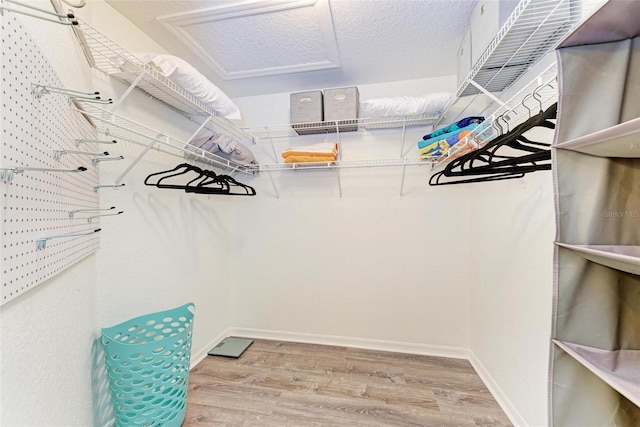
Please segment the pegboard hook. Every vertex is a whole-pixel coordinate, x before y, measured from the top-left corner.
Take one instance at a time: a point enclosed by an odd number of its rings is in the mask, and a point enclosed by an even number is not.
[[[98,212],[114,210],[117,207],[113,206],[112,207],[104,209],[81,209],[70,211],[69,212],[69,218],[74,218],[74,215],[77,213],[97,212]]]
[[[105,161],[112,161],[123,160],[124,158],[124,156],[117,156],[115,157],[101,157],[92,159],[92,165],[95,166],[100,162]]]
[[[37,250],[45,249],[48,240],[59,238],[64,238],[77,237],[89,235],[101,231],[100,227],[97,229],[80,233],[64,234],[52,236],[45,237],[36,239]]]
[[[86,171],[88,168],[81,166],[76,169],[67,169],[45,168],[23,167],[0,168],[0,178],[3,182],[7,182],[13,179],[14,174],[18,173],[22,173],[26,171],[38,171],[53,172],[74,173]]]
[[[111,214],[107,214],[95,215],[87,218],[87,222],[90,223],[91,223],[93,219],[100,217],[111,216],[116,216],[124,213],[123,211],[119,211],[119,212]]]
[[[126,185],[123,183],[119,184],[107,185],[102,185],[94,186],[94,192],[99,192],[97,191],[101,188],[112,188],[117,189]]]
[[[57,17],[62,20],[57,20],[25,11],[0,5],[0,15],[4,10],[11,12],[17,13],[35,18],[62,25],[79,25],[73,13],[59,14],[38,8],[32,5],[13,0],[5,0],[3,2],[12,3],[25,8],[34,10],[44,14]]]
[[[38,84],[34,84],[33,94],[38,98],[45,94],[50,94],[55,93],[68,96],[70,103],[76,100],[89,103],[108,104],[112,104],[113,102],[111,98],[107,99],[102,99],[99,91],[91,92],[86,92],[69,89],[43,85]]]
[[[110,154],[107,152],[89,152],[74,150],[54,150],[54,159],[59,160],[63,155],[70,154],[88,155],[93,156],[107,156]]]
[[[117,142],[116,140],[112,140],[108,141],[108,140],[88,139],[76,139],[75,141],[75,145],[78,146],[83,143],[107,144],[116,144]]]

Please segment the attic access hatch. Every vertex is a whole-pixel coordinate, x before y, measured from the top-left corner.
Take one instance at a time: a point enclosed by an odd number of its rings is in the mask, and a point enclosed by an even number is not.
[[[219,356],[235,358],[239,358],[246,349],[253,343],[252,339],[245,338],[231,337],[227,337],[218,344],[208,352],[208,355],[215,356]]]

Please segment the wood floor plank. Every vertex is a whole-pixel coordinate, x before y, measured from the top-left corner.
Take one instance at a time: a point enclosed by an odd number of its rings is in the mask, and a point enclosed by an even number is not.
[[[240,358],[208,357],[191,370],[184,426],[298,426],[302,427],[335,426],[380,427],[384,426],[491,427],[506,427],[512,425],[471,366],[466,360],[297,343],[256,339]]]

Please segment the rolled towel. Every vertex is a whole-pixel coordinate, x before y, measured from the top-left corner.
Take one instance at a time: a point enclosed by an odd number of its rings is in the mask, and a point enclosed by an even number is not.
[[[285,160],[291,156],[321,156],[328,157],[332,156],[335,160],[337,156],[338,150],[338,143],[320,143],[307,146],[301,146],[284,150],[281,155]]]
[[[478,124],[483,122],[486,119],[482,116],[469,116],[449,125],[438,129],[430,133],[423,136],[423,140],[428,140],[438,136],[453,132],[466,127],[474,123]]]
[[[426,140],[422,140],[418,142],[418,148],[421,149],[432,144],[433,143],[450,137],[456,135],[461,132],[468,130],[472,130],[477,127],[480,123],[472,123],[465,127],[449,133],[442,134],[436,137]]]
[[[420,150],[420,157],[439,157],[447,153],[450,149],[453,146],[462,140],[472,132],[470,131],[462,131],[454,135],[449,137],[445,139],[441,139]]]
[[[284,163],[301,163],[324,162],[331,162],[336,161],[336,156],[321,156],[313,155],[315,156],[295,155],[291,155],[284,159]]]

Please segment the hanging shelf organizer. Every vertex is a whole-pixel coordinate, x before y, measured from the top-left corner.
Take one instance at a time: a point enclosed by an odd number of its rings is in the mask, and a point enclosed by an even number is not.
[[[497,95],[510,87],[516,82],[535,64],[558,45],[561,40],[603,4],[606,0],[522,0],[518,5],[475,64],[464,81],[457,90],[454,98],[433,125],[437,126],[444,121],[453,122],[464,116],[472,105],[503,104]],[[482,102],[477,97],[487,97]],[[480,115],[476,111],[472,115]]]

